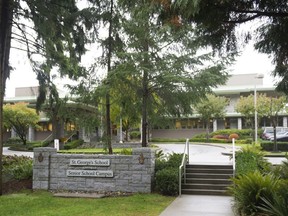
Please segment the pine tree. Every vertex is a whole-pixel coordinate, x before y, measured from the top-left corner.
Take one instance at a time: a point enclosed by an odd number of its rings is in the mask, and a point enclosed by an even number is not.
[[[45,86],[51,86],[50,73],[51,69],[56,66],[59,70],[61,76],[67,75],[72,78],[77,77],[82,71],[78,64],[85,51],[85,44],[87,41],[85,33],[86,29],[91,27],[89,17],[91,13],[87,10],[79,11],[74,0],[48,0],[26,1],[0,0],[0,80],[1,84],[0,93],[0,120],[1,124],[0,141],[0,194],[2,194],[2,150],[3,136],[2,132],[3,124],[3,112],[2,108],[3,104],[5,89],[5,83],[8,76],[9,78],[9,56],[11,45],[11,39],[18,43],[16,48],[27,51],[27,55],[33,65],[33,69],[37,73],[41,87],[40,98],[43,102],[47,92]]]
[[[149,122],[153,115],[180,116],[187,114],[191,114],[191,105],[196,102],[214,87],[225,82],[227,75],[224,70],[224,61],[221,60],[209,65],[208,62],[212,60],[210,53],[201,54],[198,50],[208,45],[199,37],[197,37],[197,30],[193,26],[182,23],[180,17],[173,17],[162,22],[161,17],[166,8],[162,3],[157,1],[141,0],[132,3],[123,0],[118,2],[123,14],[123,37],[125,40],[125,50],[121,53],[118,52],[118,56],[121,60],[114,72],[124,79],[130,78],[130,85],[134,87],[137,97],[141,100],[142,108],[142,146],[146,147],[148,143],[147,137]]]

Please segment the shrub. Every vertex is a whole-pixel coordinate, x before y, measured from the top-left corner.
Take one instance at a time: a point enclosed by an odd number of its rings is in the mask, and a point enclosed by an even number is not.
[[[270,141],[262,141],[261,144],[262,149],[266,151],[273,151],[274,149],[274,143]],[[288,151],[288,143],[286,142],[277,142],[277,149],[280,151]]]
[[[272,200],[274,193],[277,189],[279,185],[280,180],[272,175],[268,175],[264,176],[259,172],[251,172],[246,175],[241,176],[237,178],[232,178],[234,185],[229,187],[229,191],[234,197],[235,203],[235,207],[237,211],[238,215],[255,215],[258,213],[264,212],[258,208],[262,206],[266,203],[262,199]]]
[[[67,142],[64,146],[64,149],[69,150],[69,149],[73,149],[77,148],[83,144],[85,142],[82,140],[75,140],[73,141],[72,141],[68,143]]]
[[[265,213],[272,216],[287,216],[288,214],[288,188],[287,186],[288,182],[286,181],[281,181],[280,184],[278,191],[273,193],[272,199],[268,199],[264,197],[261,197],[262,201],[263,201],[263,205],[258,208],[263,211]]]
[[[228,136],[226,135],[218,134],[220,135],[215,135],[211,138],[216,139],[228,139]]]
[[[130,139],[140,139],[141,137],[141,133],[138,131],[132,131],[128,134],[130,135]]]
[[[15,156],[3,156],[3,171],[4,175],[8,175],[9,176],[13,179],[20,180],[24,179],[28,179],[32,178],[33,172],[33,161],[31,158],[23,156],[19,156],[13,155]]]
[[[239,135],[235,133],[233,133],[229,135],[229,140],[232,140],[234,138],[236,140],[240,139],[239,138]]]
[[[11,137],[13,138],[9,138],[5,143],[7,145],[15,145],[16,143],[16,145],[24,143],[23,142],[20,138],[16,137]]]
[[[178,193],[179,186],[178,171],[179,167],[181,164],[183,156],[183,154],[182,154],[175,153],[171,154],[166,157],[161,157],[156,159],[155,166],[155,187],[156,191],[157,191],[164,195],[177,195]]]
[[[252,147],[248,148],[244,148],[240,151],[236,152],[236,175],[243,175],[248,173],[251,172],[259,171],[263,173],[269,171],[270,167],[270,163],[267,162],[264,158],[264,154],[256,148],[250,148]]]
[[[169,167],[158,171],[156,174],[156,190],[160,192],[160,193],[164,195],[168,195],[173,196],[178,194],[179,187],[178,170],[178,169],[173,168]]]
[[[120,153],[122,155],[132,155],[132,149],[129,149],[123,148]]]

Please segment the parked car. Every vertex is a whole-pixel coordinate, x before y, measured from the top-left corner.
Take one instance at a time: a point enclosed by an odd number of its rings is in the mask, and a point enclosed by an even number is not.
[[[276,137],[276,141],[283,142],[287,142],[288,140],[288,135],[283,135],[285,136]],[[274,138],[271,138],[270,141],[274,141]]]
[[[273,127],[266,127],[262,129],[264,129],[264,130],[261,136],[262,139],[266,140],[270,140],[272,137],[274,140],[274,131]],[[282,133],[288,132],[288,128],[284,127],[276,127],[276,138],[278,133],[280,135]]]
[[[279,141],[279,139],[286,137],[287,136],[288,138],[288,132],[282,132],[284,131],[277,133],[276,134],[276,140]],[[269,139],[272,141],[274,141],[274,135],[272,135]]]

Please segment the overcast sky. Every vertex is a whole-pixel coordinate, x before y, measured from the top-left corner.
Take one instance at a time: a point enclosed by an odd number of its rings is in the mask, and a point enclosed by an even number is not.
[[[266,54],[260,54],[254,50],[252,45],[247,45],[244,50],[241,56],[238,57],[235,65],[231,66],[230,71],[231,69],[231,74],[241,74],[256,73],[260,73],[264,74],[264,86],[271,86],[277,81],[271,76],[271,72],[273,69],[271,62],[271,58],[270,60]],[[32,70],[29,62],[25,56],[26,54],[25,52],[16,50],[11,48],[11,56],[10,61],[14,69],[15,70],[11,71],[10,78],[6,83],[6,97],[15,97],[15,87],[23,87],[38,86],[38,81],[36,80],[36,76]],[[66,83],[60,83],[64,85]]]

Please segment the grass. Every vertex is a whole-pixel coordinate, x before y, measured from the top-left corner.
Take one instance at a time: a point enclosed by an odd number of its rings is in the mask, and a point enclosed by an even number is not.
[[[34,192],[20,193],[8,195],[4,195],[0,197],[0,208],[1,216],[8,216],[12,215],[23,216],[39,216],[37,215],[46,216],[60,216],[65,215],[74,216],[100,216],[105,215],[130,216],[135,215],[139,216],[146,215],[148,216],[159,215],[176,197],[167,197],[156,194],[137,194],[125,197],[116,197],[96,199],[80,198],[65,198],[53,197],[51,193],[43,191]]]

